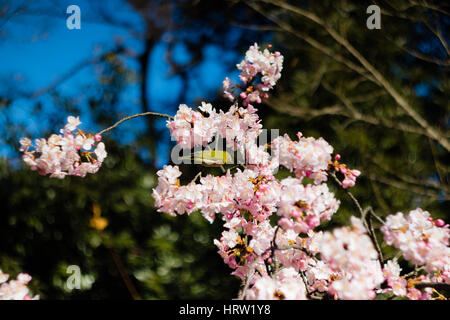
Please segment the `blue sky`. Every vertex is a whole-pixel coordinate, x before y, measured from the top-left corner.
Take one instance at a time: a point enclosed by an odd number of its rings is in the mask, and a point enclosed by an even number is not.
[[[14,16],[0,27],[1,36],[0,43],[0,94],[8,96],[17,89],[27,92],[34,92],[48,86],[65,74],[75,66],[89,60],[94,56],[114,48],[114,43],[119,39],[129,48],[139,54],[143,48],[141,40],[134,38],[125,30],[99,21],[95,10],[88,1],[39,1],[36,10],[32,9],[30,14]],[[208,46],[204,52],[205,59],[190,76],[190,84],[186,104],[190,105],[202,98],[206,100],[213,98],[218,91],[225,76],[231,76],[227,72],[230,64],[238,63],[239,55],[234,52],[224,52],[213,46]],[[154,110],[174,114],[177,108],[176,101],[181,89],[181,80],[177,77],[169,76],[169,67],[164,58],[167,42],[161,41],[153,49],[149,75],[149,97]],[[46,107],[41,114],[30,116],[33,100],[16,96],[9,112],[10,121],[18,125],[22,125],[37,138],[41,129],[48,125],[48,114],[58,109],[47,94],[38,98]],[[88,108],[83,97],[82,89],[90,84],[96,83],[95,66],[87,66],[71,76],[55,89],[64,96],[75,96],[75,104],[79,103],[80,115],[85,127],[93,131],[99,129],[90,121]],[[139,92],[136,84],[129,86],[121,97],[120,110],[122,114],[132,114],[140,111],[139,104]],[[141,24],[140,17],[120,0],[108,2],[122,18],[136,26],[138,30]],[[66,7],[76,3],[81,8],[81,30],[69,30],[66,26]],[[187,50],[181,46],[175,47],[174,58],[179,62],[189,61]],[[132,119],[132,123],[126,123],[122,126],[135,133],[144,128],[144,121]],[[13,149],[0,141],[0,157],[16,156]],[[134,138],[134,133],[123,137],[121,142],[126,143]],[[168,144],[159,144],[160,154],[167,152]],[[133,69],[137,68],[135,61],[131,58],[126,65]],[[164,164],[167,160],[164,156],[158,160],[158,165]],[[0,123],[5,120],[0,112]],[[17,7],[21,2],[13,3]],[[160,126],[164,126],[164,121],[161,121]]]

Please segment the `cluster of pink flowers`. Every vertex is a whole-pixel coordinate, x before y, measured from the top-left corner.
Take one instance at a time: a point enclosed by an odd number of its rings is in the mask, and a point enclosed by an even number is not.
[[[220,239],[213,240],[223,261],[233,270],[232,274],[249,281],[251,287],[246,293],[246,299],[305,299],[308,291],[328,294],[339,299],[371,299],[375,297],[377,288],[385,279],[378,260],[378,255],[360,220],[352,217],[352,228],[336,229],[333,234],[314,231],[320,224],[331,219],[338,209],[340,203],[329,190],[326,182],[330,171],[341,173],[344,178],[341,185],[345,188],[353,186],[360,171],[347,169],[345,164],[339,163],[340,154],[332,160],[333,147],[322,138],[303,137],[301,133],[297,134],[298,141],[294,141],[287,135],[278,137],[264,146],[257,146],[254,141],[261,131],[262,127],[255,108],[249,103],[254,101],[245,93],[242,97],[247,108],[239,108],[237,102],[226,112],[218,112],[209,104],[203,103],[196,112],[182,104],[173,120],[166,123],[173,138],[183,149],[209,143],[216,134],[221,135],[233,150],[246,150],[246,162],[239,168],[228,169],[222,176],[207,175],[186,185],[180,185],[181,172],[177,166],[166,165],[158,173],[158,185],[153,190],[153,197],[158,211],[174,215],[200,211],[205,218],[212,223],[219,214],[224,222],[224,229]],[[255,44],[247,53],[246,59],[238,65],[244,85],[250,83],[258,73],[262,73],[260,88],[263,92],[271,89],[278,79],[281,69],[282,57],[278,54],[270,54],[268,50],[260,52]],[[279,180],[274,175],[274,169],[281,165],[296,175]],[[270,221],[274,214],[280,217],[275,227]],[[223,82],[226,89],[231,86],[228,78]],[[315,184],[306,184],[304,178],[310,178]],[[229,97],[234,101],[231,93],[225,90]],[[268,153],[267,148],[272,149],[272,156]]]
[[[32,279],[30,275],[24,273],[20,273],[15,280],[8,280],[10,275],[3,273],[0,269],[0,300],[38,300],[39,296],[30,297],[27,285]]]
[[[331,270],[336,273],[335,280],[328,286],[328,293],[335,296],[340,299],[356,299],[363,300],[375,298],[376,293],[374,289],[384,281],[383,273],[378,261],[378,255],[360,219],[353,217],[351,218],[352,228],[346,227],[335,229],[332,233],[326,232],[323,236],[322,242],[320,250],[321,260],[326,263]]]
[[[283,217],[278,222],[285,230],[293,229],[297,233],[306,233],[318,226],[321,222],[330,220],[333,214],[338,210],[340,202],[334,198],[334,194],[330,192],[326,184],[314,185],[303,185],[299,179],[290,177],[281,181],[282,188],[278,211],[277,214]]]
[[[338,163],[341,158],[341,157],[338,153],[336,156],[335,154],[335,160],[329,162],[329,168],[333,167],[335,171],[341,173],[344,177],[343,181],[342,182],[342,186],[344,189],[355,186],[356,182],[356,178],[362,173],[358,170],[354,169],[348,169],[345,164]]]
[[[239,168],[233,177],[229,169],[225,175],[219,177],[210,175],[201,178],[199,185],[193,182],[181,187],[179,181],[181,173],[177,166],[166,165],[163,169],[157,172],[158,178],[158,185],[153,190],[153,197],[158,210],[172,215],[190,213],[199,209],[209,221],[213,221],[217,213],[221,213],[228,219],[242,215],[244,210],[261,222],[276,210],[276,206],[279,201],[280,186],[271,174],[257,168],[253,170],[247,169],[242,172]]]
[[[422,291],[414,287],[414,284],[418,282],[431,282],[433,281],[430,277],[425,275],[421,275],[415,278],[411,278],[407,280],[405,277],[400,275],[400,273],[402,270],[396,260],[390,260],[385,263],[383,270],[383,274],[386,280],[388,287],[384,289],[380,289],[379,292],[384,293],[390,293],[395,296],[406,297],[412,300],[427,300],[432,299],[433,289],[428,287],[424,288]]]
[[[347,168],[339,154],[332,157],[333,147],[322,138],[303,137],[299,132],[295,142],[287,135],[277,137],[264,146],[259,146],[253,141],[261,131],[261,124],[252,103],[260,101],[260,93],[271,89],[278,79],[283,56],[269,53],[267,49],[262,53],[256,45],[251,47],[238,67],[241,71],[241,80],[248,86],[241,94],[245,108],[239,108],[237,102],[226,112],[216,112],[211,105],[203,103],[198,112],[182,106],[173,121],[167,122],[172,135],[179,145],[190,148],[196,145],[206,145],[216,133],[225,138],[228,148],[246,151],[246,161],[241,168],[228,169],[222,176],[207,175],[184,186],[180,185],[181,172],[177,166],[166,166],[158,172],[158,186],[152,191],[158,211],[175,215],[200,211],[210,223],[219,215],[225,223],[220,239],[214,239],[219,254],[235,275],[248,282],[250,286],[245,294],[245,299],[305,299],[313,295],[327,295],[336,299],[373,299],[379,293],[391,293],[415,299],[431,299],[432,288],[418,289],[413,286],[418,281],[448,282],[448,227],[440,220],[432,221],[428,214],[418,209],[405,218],[400,214],[389,217],[382,229],[388,244],[394,244],[411,262],[424,266],[428,274],[409,279],[400,275],[400,266],[389,260],[382,269],[380,258],[362,220],[351,217],[351,227],[342,227],[330,232],[316,231],[320,224],[331,219],[338,209],[340,203],[329,190],[326,182],[330,173],[340,180],[343,189],[354,186],[361,171]],[[287,168],[294,175],[278,180],[273,170],[279,166]],[[235,102],[230,81],[227,77],[223,83],[226,96]],[[259,72],[262,76],[260,85],[252,85]],[[272,224],[274,213],[279,217],[276,224]],[[314,183],[307,183],[305,178],[311,179]]]
[[[338,154],[333,157],[333,147],[322,138],[304,137],[299,131],[296,142],[287,135],[277,137],[267,144],[258,146],[255,140],[262,132],[261,122],[251,102],[260,102],[281,76],[283,57],[277,52],[271,54],[267,48],[261,52],[256,44],[247,51],[245,59],[237,65],[241,73],[240,78],[247,87],[240,86],[243,107],[236,101],[227,112],[214,110],[213,105],[203,102],[197,111],[181,104],[174,118],[166,122],[171,135],[181,149],[204,147],[216,139],[225,139],[226,148],[243,153],[246,161],[226,170],[219,176],[208,174],[185,185],[180,184],[182,173],[178,166],[166,165],[157,172],[159,184],[151,191],[157,210],[174,216],[198,211],[211,223],[219,217],[223,221],[224,231],[214,242],[222,259],[248,286],[242,295],[247,299],[304,299],[315,297],[342,299],[374,299],[378,293],[387,293],[412,299],[433,299],[436,292],[431,288],[414,287],[417,282],[433,282],[439,284],[450,284],[450,269],[449,226],[439,219],[433,220],[429,213],[419,208],[410,212],[406,217],[401,213],[389,216],[381,228],[386,243],[399,249],[405,259],[424,269],[426,274],[400,275],[401,269],[396,259],[388,261],[384,264],[376,249],[374,235],[366,220],[351,217],[351,226],[338,228],[330,232],[317,231],[321,224],[332,219],[341,205],[326,183],[329,176],[338,179],[338,185],[345,189],[354,186],[361,171],[346,168]],[[68,175],[84,176],[96,172],[107,155],[100,136],[87,135],[77,128],[81,123],[78,118],[69,117],[66,127],[48,139],[37,139],[34,147],[29,139],[23,137],[20,142],[26,164],[40,173],[62,178]],[[6,283],[7,277],[0,272],[0,298],[25,298],[28,291],[26,285],[31,278],[21,273],[17,280]],[[231,83],[227,77],[223,82],[226,96],[232,101],[236,100],[230,91]],[[275,171],[282,165],[289,176],[278,177]]]
[[[271,45],[262,51],[256,43],[248,49],[243,60],[236,66],[241,72],[239,78],[245,85],[244,89],[240,94],[240,96],[243,100],[242,105],[247,106],[255,103],[261,103],[263,98],[268,98],[267,92],[274,87],[276,83],[280,78],[284,59],[280,52],[270,52]],[[235,97],[233,96],[231,83],[229,78],[226,78],[223,82],[224,96],[231,101],[234,101]],[[259,76],[259,83],[254,83]],[[240,86],[236,86],[236,88],[243,88]]]
[[[101,140],[101,135],[92,135],[83,133],[78,127],[81,123],[78,117],[69,116],[66,124],[64,128],[60,130],[60,134],[53,134],[47,139],[36,139],[34,145],[29,138],[20,138],[20,151],[23,152],[23,160],[32,170],[36,170],[39,174],[44,175],[50,174],[50,177],[61,179],[68,175],[73,175],[85,177],[87,173],[97,173],[107,155],[104,144]]]
[[[248,290],[245,297],[248,300],[306,300],[306,290],[303,281],[297,271],[292,268],[283,268],[275,277],[263,276],[256,280],[251,290]]]
[[[326,141],[323,138],[315,139],[311,137],[303,137],[301,131],[297,135],[298,141],[294,141],[287,135],[276,138],[272,143],[272,150],[279,163],[295,174],[297,178],[302,179],[305,177],[313,179],[316,184],[327,181],[327,170],[334,168],[335,172],[340,172],[344,177],[342,184],[343,188],[353,187],[356,182],[356,178],[360,175],[360,171],[348,169],[345,164],[338,163],[341,157],[338,153],[332,162],[333,147]]]
[[[208,220],[213,221],[215,214],[221,213],[227,221],[235,217],[241,217],[245,214],[249,214],[251,218],[259,222],[265,221],[274,212],[283,217],[279,223],[285,230],[294,229],[299,233],[311,230],[318,226],[321,222],[329,220],[339,207],[339,201],[334,198],[334,194],[329,191],[326,184],[316,185],[303,185],[300,180],[292,177],[285,178],[279,182],[272,174],[267,166],[254,166],[245,170],[237,169],[233,176],[229,170],[222,176],[216,176],[208,175],[200,178],[200,183],[191,182],[187,185],[180,186],[179,179],[182,173],[177,166],[165,165],[163,169],[157,172],[158,178],[158,185],[153,190],[153,196],[159,211],[168,213],[172,215],[190,213],[199,209]]]
[[[333,151],[333,147],[326,142],[323,138],[315,139],[311,137],[305,138],[300,131],[297,135],[299,141],[292,141],[288,135],[281,136],[272,141],[272,150],[276,158],[278,158],[281,165],[294,172],[297,178],[301,179],[307,177],[314,179],[315,183],[319,183],[327,180],[326,170],[331,160],[331,155]]]
[[[304,185],[300,179],[291,177],[279,181],[272,175],[269,165],[257,165],[249,166],[244,170],[237,169],[233,175],[229,170],[222,176],[208,175],[200,178],[200,183],[191,182],[187,185],[180,185],[181,172],[177,166],[166,165],[162,170],[158,171],[158,185],[153,191],[153,197],[158,210],[172,215],[190,213],[199,210],[211,223],[219,213],[225,222],[225,228],[220,239],[214,241],[224,262],[234,270],[232,274],[244,279],[252,267],[265,277],[266,281],[269,276],[266,270],[266,263],[272,263],[271,251],[277,227],[270,224],[269,217],[275,213],[281,216],[276,242],[279,247],[297,244],[309,253],[294,248],[285,250],[275,250],[275,257],[284,267],[309,272],[311,290],[327,291],[336,294],[339,282],[330,287],[330,279],[338,274],[350,274],[352,270],[338,271],[320,261],[315,260],[310,256],[320,253],[322,233],[314,233],[313,229],[322,222],[329,220],[339,207],[339,202],[329,190],[326,184],[314,185]],[[354,285],[353,295],[336,295],[340,298],[372,297],[373,285],[366,281],[361,284],[354,280],[341,283]],[[363,255],[370,250],[374,251],[371,242],[365,241],[367,237],[356,233],[352,239],[363,241],[355,251]],[[267,292],[253,295],[255,297],[266,297]],[[291,297],[293,293],[285,293],[279,297]],[[299,233],[305,233],[309,236],[305,238],[299,237]],[[328,271],[326,278],[323,277],[323,271],[326,267]],[[272,286],[279,288],[276,280]],[[361,274],[359,281],[367,275]],[[378,266],[370,261],[374,268]],[[254,277],[252,284],[258,280]],[[361,244],[369,245],[368,249]],[[366,259],[360,263],[367,263]]]
[[[219,136],[226,139],[227,147],[231,148],[235,150],[240,146],[247,145],[256,139],[260,133],[262,126],[256,111],[253,107],[243,108],[239,108],[235,105],[231,106],[227,113],[222,111],[218,112],[209,104],[202,102],[202,106],[198,107],[199,111],[194,110],[184,105],[180,106],[173,120],[168,120],[166,125],[170,130],[171,136],[181,148],[191,148],[195,146],[204,146],[211,142],[215,137]]]
[[[183,104],[179,106],[178,110],[172,121],[167,120],[167,126],[170,130],[171,135],[182,148],[191,148],[195,145],[206,145],[214,136],[216,132],[216,126],[217,120],[215,116],[216,114],[215,110],[212,110],[212,106],[203,102],[201,107],[199,107],[200,111],[196,111]],[[202,112],[208,115],[207,117],[202,116]]]
[[[306,236],[301,237],[299,234],[292,229],[285,230],[283,229],[279,229],[276,236],[275,242],[277,250],[275,250],[274,258],[282,265],[286,267],[291,267],[300,272],[304,272],[307,277],[309,271],[321,261],[315,258],[319,253],[320,245],[323,234],[323,232],[315,232],[311,230],[307,232]],[[313,285],[313,282],[309,283]],[[296,246],[295,248],[291,246]]]
[[[388,245],[392,245],[400,250],[404,258],[409,261],[418,266],[424,266],[426,271],[435,282],[439,282],[450,283],[450,247],[448,246],[450,233],[449,226],[445,224],[441,219],[433,220],[428,212],[418,208],[411,211],[406,217],[400,212],[394,215],[387,216],[385,224],[381,228],[385,241]]]

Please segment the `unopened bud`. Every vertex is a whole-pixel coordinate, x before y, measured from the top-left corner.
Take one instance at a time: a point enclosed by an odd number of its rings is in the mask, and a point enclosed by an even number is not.
[[[445,225],[445,222],[441,219],[437,219],[435,222],[436,226],[441,227]]]

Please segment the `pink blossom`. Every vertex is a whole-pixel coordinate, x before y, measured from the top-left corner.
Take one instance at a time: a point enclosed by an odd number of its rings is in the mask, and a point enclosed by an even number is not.
[[[20,273],[15,280],[8,281],[10,275],[3,273],[0,269],[0,300],[38,300],[40,296],[34,296],[32,299],[29,295],[29,290],[27,285],[31,280],[31,276],[24,273]]]
[[[279,163],[288,169],[295,172],[296,176],[300,179],[304,177],[310,177],[314,178],[316,184],[327,180],[326,174],[323,174],[328,167],[333,149],[323,138],[315,139],[311,137],[305,139],[300,132],[297,134],[299,141],[292,141],[289,136],[285,135],[277,138],[272,141],[272,150],[275,156],[279,158]]]
[[[334,194],[329,192],[327,184],[315,185],[309,185],[304,186],[299,179],[290,177],[281,181],[282,188],[280,202],[277,214],[285,218],[280,220],[280,224],[285,229],[293,229],[298,233],[302,232],[305,233],[317,227],[321,222],[330,220],[333,214],[338,210],[340,202],[334,198]]]
[[[216,128],[218,119],[215,111],[210,104],[202,102],[202,106],[198,108],[200,111],[194,111],[186,105],[182,104],[174,117],[173,120],[168,120],[166,126],[170,129],[170,133],[173,139],[183,148],[191,148],[197,145],[205,145],[212,140],[216,132]],[[203,116],[201,111],[207,114],[207,116]]]
[[[430,218],[430,213],[418,208],[411,211],[406,217],[400,212],[395,215],[391,215],[386,218],[386,223],[381,227],[386,243],[399,249],[402,253],[405,259],[419,266],[424,265],[427,273],[437,273],[446,275],[442,279],[443,282],[450,282],[448,271],[450,262],[450,248],[448,244],[450,233],[448,226],[444,227],[437,227]]]
[[[373,299],[375,296],[375,288],[384,281],[383,273],[377,260],[378,256],[369,237],[365,232],[360,219],[351,217],[352,228],[345,227],[336,229],[332,233],[326,232],[323,237],[320,253],[323,261],[329,265],[332,270],[339,273],[341,276],[330,283],[328,292],[340,299]]]
[[[223,81],[223,86],[224,94],[225,98],[226,98],[232,102],[233,102],[235,98],[234,97],[232,93],[232,92],[229,91],[231,87],[231,83],[229,78],[227,76]]]
[[[306,300],[306,291],[305,286],[299,274],[292,268],[284,268],[277,274],[272,277],[268,276],[264,276],[255,281],[255,282],[250,290],[248,290],[245,298],[249,300]]]
[[[276,82],[280,79],[283,66],[283,56],[278,52],[273,53],[268,50],[271,46],[261,51],[258,45],[256,43],[247,50],[244,60],[237,64],[237,68],[241,71],[239,78],[246,86],[239,96],[243,99],[242,104],[245,106],[250,106],[254,103],[261,103],[263,98],[268,98],[267,92],[275,86]],[[231,101],[235,99],[231,91],[229,91],[232,86],[228,77],[223,82],[224,96]],[[257,82],[255,80],[259,74],[261,80]]]
[[[20,151],[24,153],[22,158],[27,166],[43,175],[50,174],[50,177],[61,179],[68,175],[74,175],[84,177],[88,173],[97,173],[107,155],[104,143],[100,142],[95,145],[98,141],[90,134],[85,134],[77,128],[81,123],[78,117],[69,116],[65,128],[60,130],[60,135],[53,134],[47,139],[36,139],[34,146],[29,138],[20,138]]]

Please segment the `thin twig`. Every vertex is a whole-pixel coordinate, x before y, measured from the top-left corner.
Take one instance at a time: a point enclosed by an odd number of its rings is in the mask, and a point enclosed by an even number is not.
[[[296,244],[292,244],[292,245],[281,246],[274,249],[279,250],[283,250],[296,249],[301,251],[308,255],[311,258],[316,259],[316,258],[313,253],[309,252],[308,250],[301,246]]]
[[[409,273],[402,276],[403,278],[416,277],[418,274],[418,272],[424,269],[424,266],[420,267],[415,266],[417,267],[414,270]]]
[[[127,273],[125,267],[122,262],[114,247],[112,245],[107,235],[101,231],[98,231],[103,240],[105,246],[107,247],[111,254],[118,270],[129,292],[134,300],[141,300],[141,298],[132,282]]]
[[[431,288],[448,291],[450,291],[450,284],[442,283],[424,282],[420,282],[422,283],[416,283],[415,282],[414,287],[418,289]]]
[[[196,176],[194,177],[190,183],[190,184],[195,182],[200,175],[201,177],[202,172],[200,172],[202,171],[198,172]]]
[[[239,295],[239,300],[244,300],[246,293],[250,284],[250,281],[251,275],[252,277],[255,269],[255,266],[253,266],[250,271],[251,272],[247,273],[243,287]]]
[[[308,282],[303,271],[300,271],[301,276],[304,283],[308,298],[312,297],[311,296],[311,292],[308,285]]]
[[[169,120],[174,118],[173,117],[169,115],[160,113],[152,112],[143,112],[145,113],[140,113],[126,117],[120,120],[113,125],[99,132],[98,134],[101,135],[115,128],[120,124],[124,122],[138,117],[151,115],[156,116],[165,117],[169,119]]]
[[[303,40],[309,44],[314,48],[320,51],[331,58],[340,63],[360,74],[365,78],[377,84],[379,84],[374,77],[367,72],[361,67],[330,49],[314,39],[310,37],[306,34],[300,32],[296,30],[283,21],[265,13],[263,9],[259,6],[251,2],[247,2],[246,4],[265,17],[270,20],[277,24],[280,28],[286,31]]]
[[[276,259],[274,255],[275,251],[278,247],[278,246],[276,243],[276,238],[280,228],[279,224],[278,226],[277,224],[271,244],[270,248],[267,250],[271,250],[271,254],[270,257],[274,266],[273,270],[271,267],[271,272],[276,274],[278,270],[278,265],[277,267]]]
[[[330,174],[338,185],[339,185],[352,200],[358,209],[360,213],[361,217],[364,217],[365,215],[364,211],[358,201],[348,189],[343,188],[342,182],[338,179],[335,172],[331,170]]]
[[[435,140],[448,151],[450,151],[450,141],[440,134],[437,129],[431,126],[407,101],[391,84],[354,46],[344,37],[334,29],[325,21],[313,13],[299,7],[293,6],[282,1],[276,0],[261,0],[264,2],[269,3],[300,15],[314,22],[323,27],[332,38],[346,49],[362,66],[391,96],[403,110],[423,128],[426,130],[430,137]]]
[[[371,238],[376,250],[378,254],[379,259],[378,260],[382,269],[383,269],[384,265],[384,261],[382,252],[376,237],[375,231],[374,231],[371,219],[372,216],[375,216],[375,213],[373,213],[373,209],[370,207],[368,207],[367,223],[368,231],[369,229],[369,234]]]
[[[379,187],[372,179],[369,179],[370,181],[371,186],[376,199],[379,204],[386,213],[391,212],[393,212],[392,211],[386,202],[383,198]]]
[[[381,268],[383,268],[383,256],[379,245],[373,228],[371,222],[370,218],[372,215],[377,217],[382,223],[384,223],[380,218],[376,216],[371,207],[366,208],[364,211],[358,201],[349,190],[343,188],[345,192],[352,200],[358,209],[363,223],[372,242],[378,254],[378,260],[380,264]],[[330,174],[338,185],[342,187],[342,183],[337,177],[335,172],[331,170]],[[369,213],[369,216],[366,215]]]

